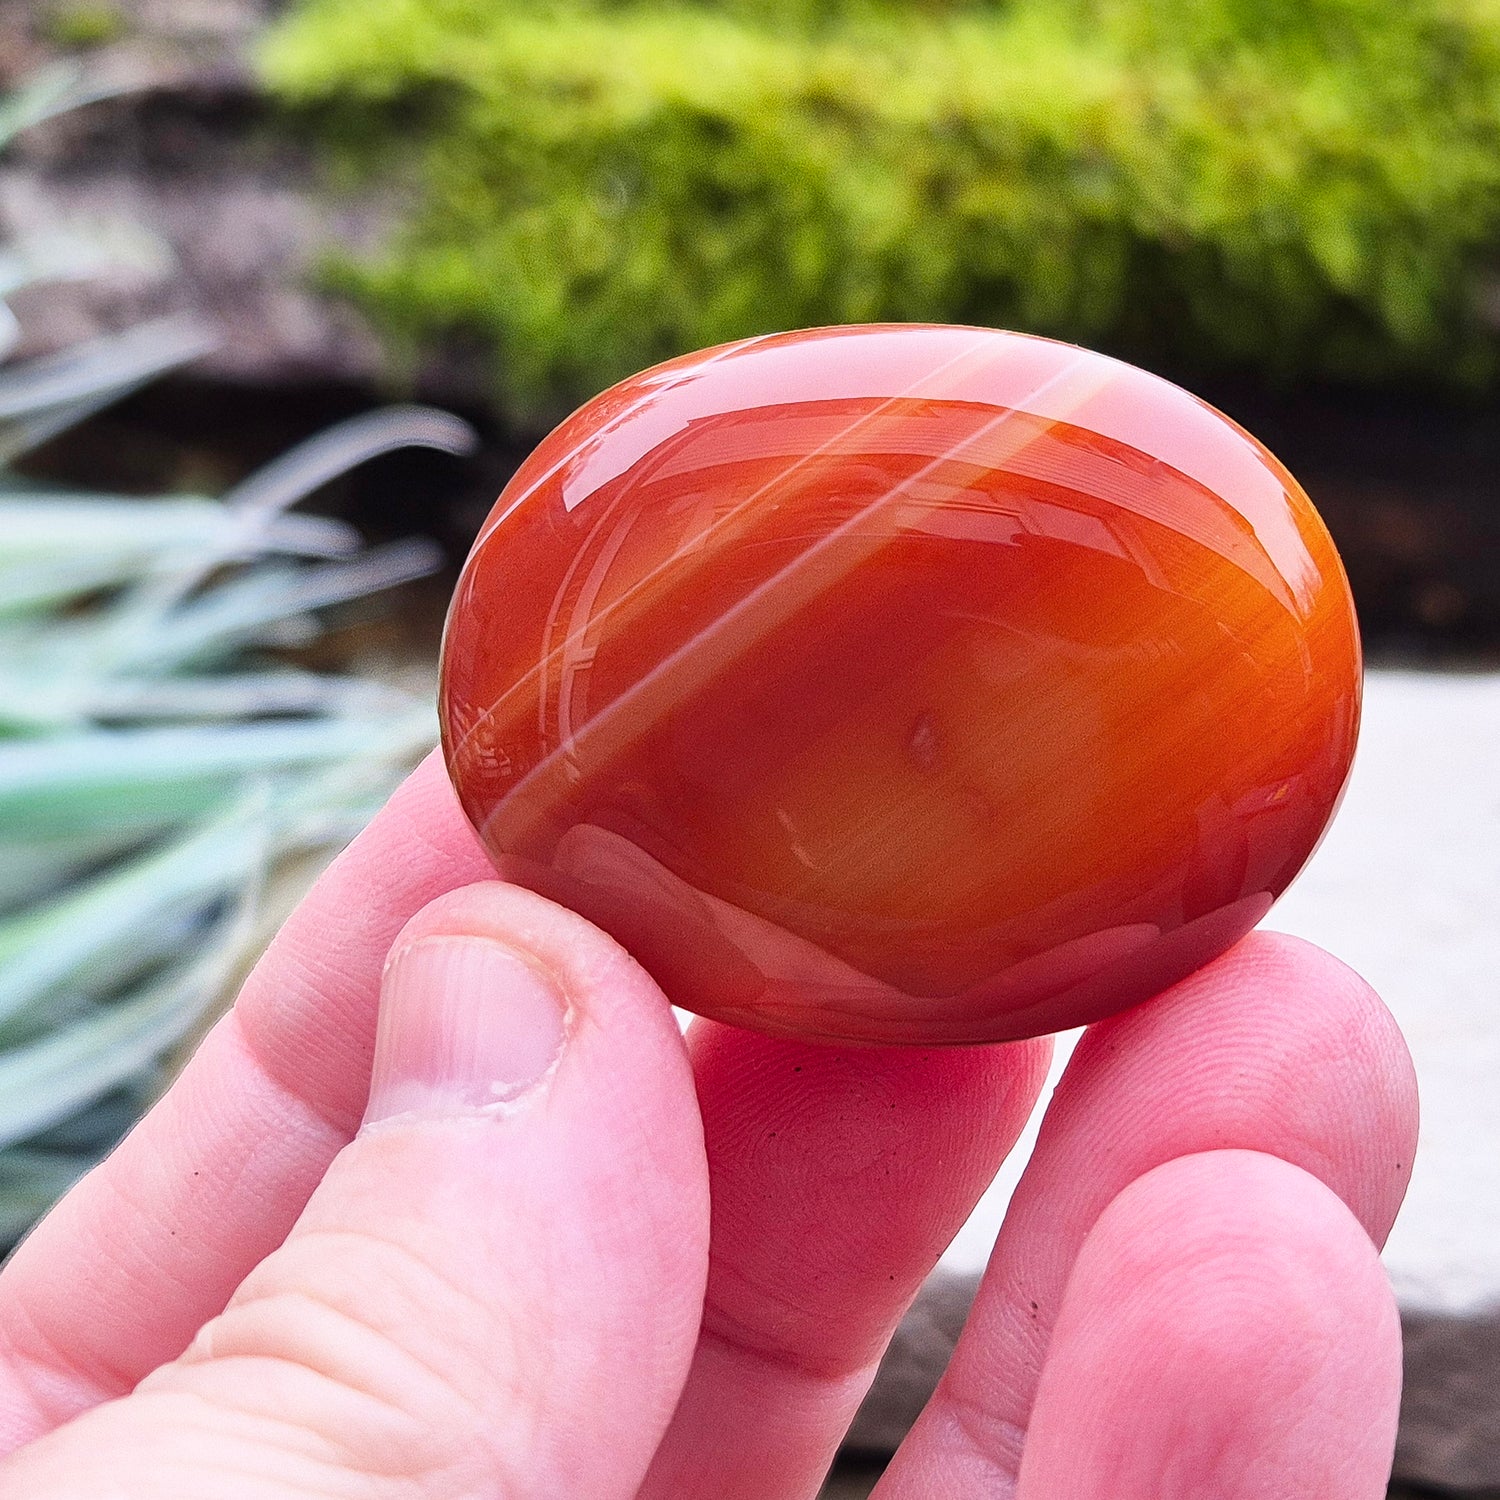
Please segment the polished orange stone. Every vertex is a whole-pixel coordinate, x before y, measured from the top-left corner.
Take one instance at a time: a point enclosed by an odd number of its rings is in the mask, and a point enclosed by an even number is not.
[[[1180,388],[1110,358],[1047,340],[970,328],[889,326],[822,330],[752,339],[660,365],[600,395],[547,437],[501,495],[463,571],[446,632],[442,688],[443,740],[456,789],[503,875],[563,902],[613,932],[687,1009],[764,1030],[873,1042],[956,1043],[1015,1038],[1087,1022],[1141,1001],[1205,963],[1256,924],[1309,856],[1340,799],[1356,742],[1361,654],[1347,581],[1325,527],[1287,470],[1239,427]]]

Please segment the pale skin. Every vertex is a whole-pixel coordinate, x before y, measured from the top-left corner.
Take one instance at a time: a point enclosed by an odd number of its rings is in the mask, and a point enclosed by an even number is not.
[[[64,1500],[809,1500],[815,1493],[900,1315],[1014,1142],[1044,1080],[1048,1043],[943,1051],[826,1048],[698,1022],[684,1041],[656,985],[609,939],[571,913],[494,880],[435,759],[428,760],[305,900],[172,1090],[125,1143],[37,1228],[0,1277],[0,1496]],[[1397,1315],[1376,1256],[1404,1193],[1417,1131],[1414,1075],[1395,1023],[1365,984],[1335,960],[1299,941],[1258,934],[1155,1001],[1091,1029],[1058,1092],[948,1374],[876,1492],[882,1500],[1377,1500],[1390,1463],[1401,1380]],[[371,1097],[378,1012],[382,1055]]]

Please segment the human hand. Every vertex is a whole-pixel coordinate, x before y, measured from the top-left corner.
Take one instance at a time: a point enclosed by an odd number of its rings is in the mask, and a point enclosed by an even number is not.
[[[615,944],[573,914],[497,882],[432,758],[304,901],[171,1091],[123,1145],[39,1226],[0,1276],[0,1496],[40,1500],[488,1500],[802,1500],[812,1496],[901,1313],[1015,1140],[1045,1078],[1048,1042],[945,1051],[837,1050],[696,1022],[684,1044],[661,993]],[[1400,1381],[1399,1326],[1374,1250],[1393,1222],[1411,1165],[1417,1111],[1410,1063],[1392,1019],[1364,984],[1328,956],[1292,939],[1256,935],[1155,1001],[1090,1029],[1059,1088],[948,1375],[878,1489],[879,1500],[1375,1500],[1389,1467]]]

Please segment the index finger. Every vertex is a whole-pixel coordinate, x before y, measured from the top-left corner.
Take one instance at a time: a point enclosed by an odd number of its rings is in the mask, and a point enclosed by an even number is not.
[[[173,1087],[109,1158],[80,1183],[27,1239],[0,1275],[0,1455],[99,1402],[123,1394],[154,1368],[180,1353],[201,1325],[221,1310],[240,1280],[285,1237],[336,1153],[353,1137],[365,1106],[381,972],[390,944],[413,913],[447,890],[493,877],[493,869],[457,802],[435,751],[397,791],[373,822],[326,871],[268,948],[229,1014],[214,1028]]]

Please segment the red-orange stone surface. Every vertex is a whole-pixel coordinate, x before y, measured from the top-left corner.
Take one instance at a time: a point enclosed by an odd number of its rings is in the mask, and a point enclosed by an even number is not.
[[[755,339],[667,363],[603,393],[549,436],[504,491],[467,562],[447,628],[442,685],[443,740],[457,790],[504,876],[561,901],[615,933],[683,1007],[761,1029],[876,1042],[949,1043],[1013,1038],[1089,1021],[1142,1000],[1217,954],[1257,923],[1313,850],[1340,797],[1358,733],[1361,655],[1348,587],[1330,538],[1300,487],[1268,452],[1212,407],[1144,372],[1072,346],[988,330],[910,326],[823,330]]]

